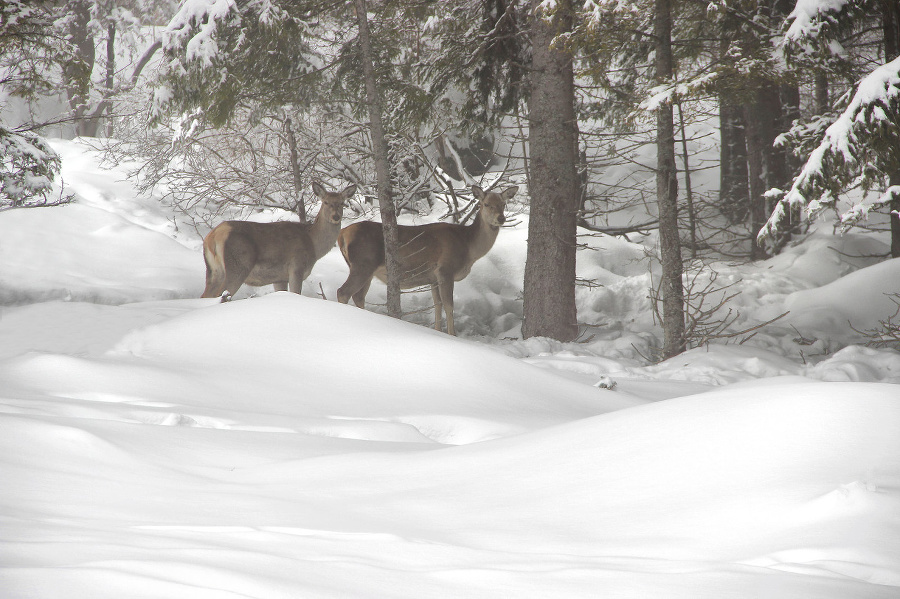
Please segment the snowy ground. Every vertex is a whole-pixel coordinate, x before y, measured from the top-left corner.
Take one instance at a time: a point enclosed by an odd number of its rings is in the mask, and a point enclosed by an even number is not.
[[[736,328],[751,327],[789,310],[790,314],[741,344],[714,344],[652,366],[645,359],[660,337],[648,311],[646,246],[619,239],[584,239],[595,249],[579,255],[579,274],[603,285],[579,290],[579,318],[587,325],[581,344],[518,339],[525,227],[503,230],[494,249],[457,288],[458,339],[429,330],[430,312],[412,314],[404,323],[332,301],[347,271],[336,250],[319,262],[301,296],[267,292],[227,304],[197,298],[204,285],[199,240],[150,199],[137,198],[120,171],[100,169],[93,154],[73,142],[56,142],[76,205],[0,213],[0,571],[0,596],[7,598],[445,597],[828,598],[898,597],[900,578],[900,353],[861,347],[858,331],[873,327],[897,308],[885,294],[900,292],[900,263],[861,257],[886,251],[878,235],[856,234],[838,238],[820,232],[776,258],[756,265],[716,264],[720,283],[735,283]],[[430,293],[403,296],[408,311],[428,306]],[[370,298],[383,298],[383,288],[375,284]]]

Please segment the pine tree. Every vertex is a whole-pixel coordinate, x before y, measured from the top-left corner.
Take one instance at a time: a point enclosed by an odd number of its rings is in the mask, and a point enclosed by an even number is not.
[[[0,85],[12,95],[25,98],[33,98],[50,92],[54,85],[52,76],[58,57],[72,54],[72,48],[64,41],[51,34],[56,16],[51,7],[41,4],[35,6],[20,0],[9,0],[0,3]],[[15,208],[50,205],[66,201],[64,197],[54,200],[50,198],[53,182],[61,167],[61,159],[44,139],[26,128],[12,129],[0,124],[0,210]]]
[[[524,320],[522,330],[524,337],[543,336],[565,341],[573,340],[578,333],[575,300],[576,213],[578,209],[579,183],[577,171],[577,124],[574,107],[574,78],[571,54],[552,45],[555,38],[571,33],[574,19],[572,2],[558,2],[552,16],[544,14],[539,0],[532,0],[532,62],[529,83],[529,113],[530,177],[529,186],[531,202],[524,286]]]
[[[841,211],[841,221],[846,228],[866,217],[870,211],[886,207],[893,211],[900,209],[900,152],[896,142],[900,133],[900,7],[893,1],[847,0],[842,3],[810,3],[794,11],[789,19],[785,42],[787,57],[792,60],[828,57],[836,51],[838,33],[857,22],[861,15],[880,14],[885,62],[862,79],[852,94],[847,94],[838,100],[839,115],[827,129],[786,192],[772,191],[783,194],[758,239],[762,243],[775,239],[793,210],[803,209],[812,216],[829,207],[836,207],[841,196],[854,187],[879,194],[877,199],[868,198]],[[900,257],[900,222],[895,214],[891,219],[891,256]]]

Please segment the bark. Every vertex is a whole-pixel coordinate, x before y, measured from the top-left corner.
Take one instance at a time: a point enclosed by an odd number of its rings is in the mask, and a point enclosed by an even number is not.
[[[825,71],[816,73],[814,84],[814,109],[816,114],[821,115],[829,111],[831,107],[829,96],[829,84],[828,75]]]
[[[778,86],[771,83],[765,83],[754,91],[751,102],[745,106],[746,135],[750,194],[749,222],[751,237],[755,239],[757,234],[766,222],[770,211],[764,193],[773,187],[783,186],[787,178],[787,171],[783,158],[773,144],[782,112]],[[762,259],[768,256],[765,251],[759,244],[751,243],[751,259]]]
[[[691,257],[693,259],[697,258],[697,227],[696,216],[693,198],[693,191],[691,177],[691,171],[685,123],[681,101],[677,103],[679,119],[679,126],[681,141],[684,178],[685,184],[686,205],[688,213]]]
[[[400,285],[399,266],[396,259],[399,244],[396,212],[391,191],[390,165],[388,155],[388,145],[385,136],[382,118],[382,107],[375,74],[372,48],[368,24],[366,0],[355,0],[355,4],[359,29],[359,39],[363,70],[376,175],[376,185],[383,228],[385,247],[385,264],[387,279],[387,314],[396,318],[401,318]]]
[[[661,285],[663,329],[664,336],[663,357],[668,359],[686,350],[684,311],[683,268],[678,224],[677,189],[677,176],[675,164],[674,117],[672,104],[665,104],[657,110],[657,198],[660,222],[659,233],[662,273]],[[656,46],[656,75],[659,83],[672,79],[673,71],[671,0],[656,0],[655,28]]]
[[[105,89],[104,94],[105,98],[109,98],[112,96],[113,92],[115,68],[115,46],[116,28],[114,24],[109,24],[107,30],[106,59],[107,57],[106,68]],[[105,99],[103,103],[105,105],[104,110],[108,113],[106,131],[107,137],[112,137],[114,133],[114,125],[112,117],[112,103],[110,99]]]
[[[84,120],[90,88],[90,77],[94,65],[96,51],[93,38],[90,34],[89,23],[91,19],[90,8],[90,3],[85,0],[73,0],[67,8],[72,15],[67,34],[76,51],[76,56],[65,65],[64,70],[68,103],[73,112],[77,135],[87,135],[90,120]]]
[[[720,97],[719,103],[720,119],[720,186],[719,199],[721,210],[731,224],[745,222],[749,205],[748,168],[744,117],[742,108],[730,104],[724,97]]]
[[[534,16],[531,32],[533,49],[529,105],[530,187],[531,201],[524,283],[524,320],[522,330],[524,337],[544,336],[563,341],[573,340],[578,332],[575,297],[576,220],[579,196],[577,140],[577,125],[574,107],[574,80],[571,54],[550,47],[555,36],[572,30],[573,11],[571,0],[560,1],[551,21],[538,12],[539,0],[532,0],[531,6]]]
[[[800,105],[800,89],[798,85],[788,84],[783,84],[780,88],[781,108],[778,126],[778,133],[786,132],[790,130],[794,122],[801,118]],[[800,158],[786,148],[775,148],[774,158],[776,163],[783,166],[770,181],[770,187],[784,189],[789,186],[795,173],[797,173],[802,166]],[[797,232],[802,221],[802,212],[799,206],[789,208],[785,220],[784,234],[776,252],[792,238],[793,233]],[[774,206],[767,203],[767,212],[771,213]]]
[[[290,155],[292,180],[294,192],[297,199],[296,210],[298,214],[300,222],[307,223],[306,205],[303,199],[301,175],[297,142],[293,127],[291,117],[286,117],[285,124],[286,135],[289,147]]]

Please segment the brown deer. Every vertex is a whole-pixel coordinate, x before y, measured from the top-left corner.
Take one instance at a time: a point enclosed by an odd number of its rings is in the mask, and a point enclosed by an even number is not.
[[[441,331],[442,310],[446,313],[448,334],[455,335],[453,307],[453,289],[455,281],[460,281],[468,275],[475,261],[484,256],[494,244],[500,227],[505,221],[504,211],[506,204],[518,191],[518,187],[511,187],[499,192],[484,192],[480,186],[472,186],[472,192],[479,201],[478,210],[472,225],[437,223],[413,226],[398,226],[399,241],[398,258],[401,274],[400,287],[406,289],[430,284],[435,310],[435,329]],[[338,291],[338,301],[345,304],[352,297],[358,307],[363,308],[366,295],[373,277],[386,282],[384,241],[381,222],[363,221],[345,227],[338,237],[338,245],[350,269],[348,278]]]
[[[289,290],[299,294],[304,280],[308,277],[316,261],[331,250],[339,233],[344,204],[356,192],[356,185],[351,185],[339,193],[325,190],[317,181],[311,184],[322,205],[313,223],[285,222],[260,223],[241,221],[226,221],[216,226],[205,238],[203,245],[206,268],[206,287],[201,297],[218,297],[226,293],[232,297],[244,283],[253,286],[273,284],[276,291]]]

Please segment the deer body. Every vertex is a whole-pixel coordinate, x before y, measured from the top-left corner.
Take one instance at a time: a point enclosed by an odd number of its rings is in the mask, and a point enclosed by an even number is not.
[[[414,226],[398,226],[399,244],[397,257],[401,273],[400,287],[406,289],[427,285],[431,287],[435,310],[435,330],[441,330],[442,311],[446,313],[448,334],[455,335],[453,308],[453,292],[454,282],[463,280],[469,273],[474,263],[488,252],[494,244],[501,225],[505,222],[504,211],[506,202],[516,193],[517,187],[508,188],[501,193],[485,193],[479,186],[473,186],[473,192],[479,200],[478,213],[471,225],[436,223]],[[346,304],[352,296],[356,305],[363,309],[366,295],[373,277],[386,283],[385,254],[382,224],[370,221],[364,221],[345,227],[338,237],[338,245],[350,269],[348,278],[338,291],[338,300]]]
[[[313,183],[313,188],[321,201],[321,208],[313,223],[284,222],[262,223],[239,221],[227,221],[216,226],[204,240],[203,246],[206,265],[206,287],[201,297],[217,297],[223,294],[234,295],[244,282],[254,287],[273,283],[276,290],[289,290],[299,294],[304,280],[309,276],[314,264],[332,248],[339,233],[344,202],[356,192],[354,184],[339,193],[326,191],[319,183]]]

